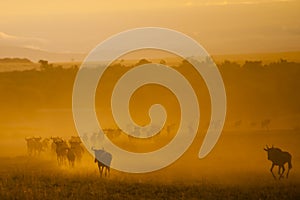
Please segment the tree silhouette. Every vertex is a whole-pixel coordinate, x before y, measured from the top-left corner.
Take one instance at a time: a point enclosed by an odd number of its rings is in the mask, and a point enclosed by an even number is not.
[[[38,62],[40,65],[40,70],[43,71],[47,71],[52,69],[53,67],[53,65],[48,63],[48,61],[46,60],[39,60]]]
[[[144,59],[139,60],[138,63],[135,64],[135,66],[137,66],[145,64],[152,63],[146,59],[142,58]]]

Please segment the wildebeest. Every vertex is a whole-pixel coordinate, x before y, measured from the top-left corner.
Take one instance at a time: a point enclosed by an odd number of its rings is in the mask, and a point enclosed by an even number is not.
[[[273,172],[273,170],[274,166],[278,166],[279,170],[278,168],[279,179],[282,178],[285,171],[285,166],[284,168],[285,163],[288,163],[288,170],[286,176],[286,178],[288,178],[289,172],[292,167],[291,160],[292,157],[290,153],[282,151],[281,149],[273,147],[273,145],[270,149],[267,145],[265,149],[264,147],[265,152],[266,150],[268,154],[268,160],[272,161],[272,165],[270,170],[275,180],[276,178],[276,177]],[[282,168],[282,173],[281,171]]]
[[[49,149],[49,145],[50,139],[48,138],[44,138],[41,142],[42,146],[42,149],[43,151],[47,151]]]
[[[65,162],[67,158],[68,148],[69,148],[66,142],[67,141],[65,141],[61,139],[58,139],[53,141],[55,144],[55,150],[57,158],[58,164],[60,165],[65,164]]]
[[[100,177],[102,177],[103,169],[104,171],[105,176],[110,175],[110,166],[112,159],[112,155],[108,152],[103,149],[96,149],[92,148],[95,154],[95,158],[94,162],[96,163],[97,162],[100,175]]]
[[[104,133],[112,138],[115,138],[121,135],[122,132],[121,129],[116,129],[110,128],[108,129],[104,129]]]
[[[83,154],[84,153],[84,149],[81,145],[81,139],[79,137],[75,137],[73,135],[69,141],[70,147],[72,151],[72,153],[73,151],[76,157],[76,161],[80,162]]]
[[[60,137],[51,137],[52,142],[51,147],[51,151],[56,155],[59,166],[60,165],[68,164],[66,162],[68,159],[70,167],[74,167],[75,161],[80,161],[84,152],[84,148],[81,145],[81,141],[80,137],[76,136],[71,136],[67,143],[67,141]]]
[[[49,138],[52,140],[51,147],[51,152],[54,154],[56,154],[56,142],[64,139],[60,138],[62,137],[56,137],[58,136],[54,137]]]
[[[33,137],[26,137],[25,139],[27,143],[27,152],[30,157],[32,155],[34,151],[34,145],[35,141],[34,141]]]
[[[43,147],[41,141],[41,137],[26,137],[25,139],[27,143],[27,147],[28,155],[30,156],[35,155],[39,155],[40,153],[43,149]]]

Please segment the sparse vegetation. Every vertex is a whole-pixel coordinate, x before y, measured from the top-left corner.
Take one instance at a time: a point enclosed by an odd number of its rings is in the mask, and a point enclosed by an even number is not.
[[[220,71],[222,75],[229,100],[228,103],[229,121],[237,121],[241,120],[244,122],[248,120],[255,121],[259,123],[266,119],[272,121],[272,123],[264,123],[256,128],[271,129],[278,124],[271,119],[272,116],[280,116],[296,114],[300,112],[299,102],[300,98],[298,91],[300,84],[299,78],[300,74],[300,63],[291,62],[281,59],[281,60],[267,64],[257,61],[247,61],[241,65],[237,63],[226,61],[218,64]],[[16,110],[28,108],[34,110],[53,107],[56,108],[62,107],[67,108],[71,108],[72,89],[76,74],[79,66],[75,65],[66,68],[62,65],[55,65],[41,59],[39,63],[39,68],[23,71],[4,72],[0,73],[0,92],[2,97],[0,100],[0,109],[5,112],[10,104],[8,111],[15,108]],[[113,81],[120,75],[127,71],[132,67],[125,67],[118,63],[108,69],[105,74],[106,80]],[[202,81],[189,69],[190,65],[188,62],[184,61],[177,65],[176,69],[182,73],[189,74],[191,81]],[[151,62],[143,58],[137,63],[141,64]],[[241,128],[251,123],[243,123],[237,127]],[[288,128],[295,127],[297,124],[289,124]],[[200,86],[200,91],[205,90],[205,87]],[[245,119],[242,115],[246,115],[251,119]],[[22,103],[18,101],[22,99]],[[103,89],[108,91],[108,88]]]
[[[8,159],[1,158],[0,195],[0,199],[83,199],[177,199],[251,199],[268,199],[272,200],[281,199],[297,199],[300,197],[299,184],[294,182],[259,182],[256,184],[220,184],[204,180],[200,181],[183,181],[165,182],[163,178],[159,180],[143,179],[125,179],[120,176],[116,176],[111,178],[99,178],[99,175],[94,171],[86,170],[76,171],[60,169],[51,162],[43,160],[31,160],[27,157],[20,157]]]

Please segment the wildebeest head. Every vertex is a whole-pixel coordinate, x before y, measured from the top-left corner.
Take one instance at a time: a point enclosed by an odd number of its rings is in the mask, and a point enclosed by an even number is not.
[[[268,155],[268,160],[272,160],[279,155],[277,154],[283,151],[282,150],[278,148],[275,148],[272,144],[272,147],[271,148],[266,145],[267,146],[263,149],[266,151],[267,151]]]
[[[71,136],[70,140],[69,138],[69,143],[81,143],[81,138],[77,136]]]
[[[25,139],[28,143],[28,141],[33,141],[34,139],[34,137],[25,137]]]
[[[40,136],[38,137],[34,137],[34,139],[36,142],[40,142],[42,138]]]

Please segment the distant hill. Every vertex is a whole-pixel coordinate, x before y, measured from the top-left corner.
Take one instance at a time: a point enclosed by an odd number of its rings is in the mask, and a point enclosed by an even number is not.
[[[42,59],[44,60],[48,60],[50,62],[60,62],[77,61],[81,61],[85,58],[85,54],[73,53],[56,53],[44,51],[43,50],[33,49],[21,47],[11,46],[0,46],[1,51],[0,52],[0,58],[26,58],[33,61],[33,62],[37,62]]]
[[[31,63],[33,62],[26,58],[0,58],[0,63],[25,63],[23,64],[27,63]]]
[[[245,62],[246,60],[249,61],[261,61],[266,64],[277,61],[281,59],[286,60],[293,62],[300,62],[300,51],[295,51],[297,52],[288,52],[268,53],[259,53],[245,54],[241,54],[225,55],[227,54],[221,55],[212,55],[213,60],[218,63],[222,62],[225,60],[233,61],[238,63],[241,64]]]

